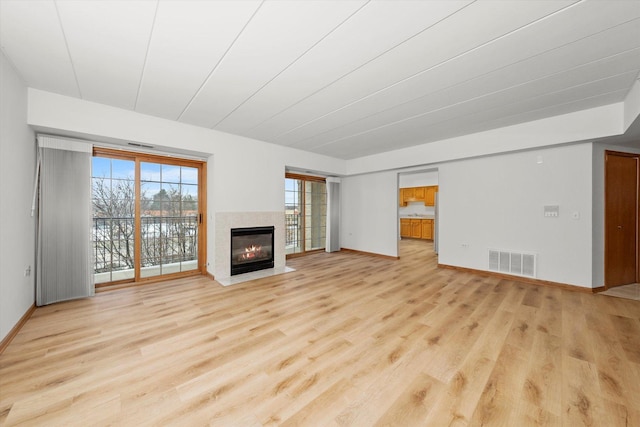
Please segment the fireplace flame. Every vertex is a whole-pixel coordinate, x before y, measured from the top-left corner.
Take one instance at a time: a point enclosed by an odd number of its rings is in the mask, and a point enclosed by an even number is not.
[[[258,245],[252,245],[246,248],[245,249],[245,253],[241,255],[243,260],[252,259],[254,258],[261,253],[262,246]]]

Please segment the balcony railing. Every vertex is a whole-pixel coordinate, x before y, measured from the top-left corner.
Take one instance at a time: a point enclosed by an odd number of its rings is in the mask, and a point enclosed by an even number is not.
[[[299,214],[290,214],[286,213],[285,216],[285,240],[286,248],[292,248],[300,246],[301,242],[302,235],[301,224],[301,219]]]
[[[141,267],[155,266],[196,260],[198,255],[198,224],[196,216],[174,216],[170,217],[141,217]],[[133,218],[94,218],[92,234],[93,245],[94,267],[95,273],[131,269],[135,267],[134,252],[134,245],[135,235]]]

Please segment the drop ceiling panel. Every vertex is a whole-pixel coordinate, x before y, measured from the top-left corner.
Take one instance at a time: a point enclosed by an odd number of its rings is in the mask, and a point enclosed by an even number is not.
[[[263,139],[270,139],[299,125],[399,82],[429,68],[476,48],[573,3],[569,1],[536,1],[526,2],[483,1],[474,3],[435,26],[399,46],[321,91],[290,108],[256,129]],[[473,31],[461,31],[462,28],[473,28]]]
[[[290,67],[285,70],[253,97],[220,123],[219,129],[231,132],[245,131],[258,125],[272,116],[355,70],[389,50],[415,36],[470,3],[466,1],[431,1],[397,2],[381,1],[369,2]]]
[[[351,158],[513,124],[620,101],[630,92],[635,71],[640,70],[640,0],[569,0],[389,1],[343,0],[292,1],[285,0],[157,1],[0,0],[0,45],[28,86],[148,114],[221,130],[338,157]]]
[[[576,86],[603,79],[609,76],[628,72],[637,73],[640,68],[640,47],[622,53],[558,72],[549,73],[537,68],[538,77],[519,81],[513,76],[518,76],[517,72],[494,73],[491,80],[487,75],[482,85],[478,85],[474,82],[453,86],[390,109],[369,116],[334,129],[314,135],[290,145],[303,149],[311,149],[331,141],[361,133],[373,128],[400,122],[412,117],[431,114],[447,116],[461,108],[469,108],[473,111],[486,109],[520,100],[537,97],[541,94],[558,91],[564,88]],[[508,82],[501,85],[499,80],[505,80]]]
[[[24,79],[31,85],[45,90],[69,96],[79,97],[80,96],[67,50],[62,30],[57,16],[55,3],[51,0],[35,0],[31,1],[0,1],[0,45],[7,56],[19,71]]]
[[[260,4],[259,0],[231,1],[193,1],[160,2],[158,8],[143,77],[135,110],[147,114],[174,120],[178,118],[187,105],[243,28]]]
[[[430,141],[455,137],[477,132],[481,132],[503,127],[569,113],[619,102],[623,91],[620,91],[591,96],[563,104],[550,106],[546,106],[522,113],[512,114],[508,111],[505,116],[494,119],[488,121],[472,116],[465,117],[464,120],[456,120],[456,130],[452,132],[451,127],[451,123],[447,121],[433,126],[433,138],[430,131],[429,137]],[[552,128],[548,132],[553,133]]]
[[[508,103],[501,103],[496,100],[492,108],[490,103],[478,103],[483,107],[474,106],[472,102],[456,107],[447,112],[441,111],[407,120],[329,143],[313,150],[322,153],[341,145],[356,149],[370,146],[383,145],[389,141],[393,141],[396,148],[403,148],[419,143],[428,142],[429,134],[433,128],[446,122],[449,128],[458,124],[462,126],[469,122],[474,123],[482,123],[502,119],[510,124],[516,124],[515,116],[524,122],[541,118],[536,115],[527,115],[526,112],[534,112],[549,105],[561,105],[615,92],[619,94],[634,81],[638,73],[633,71],[586,84],[548,93],[520,101],[515,100]],[[503,119],[514,115],[513,122]],[[614,102],[622,99],[618,98]]]
[[[555,19],[542,22],[542,32],[532,26],[510,37],[443,64],[393,86],[387,90],[376,93],[304,124],[272,139],[278,143],[286,145],[294,145],[309,138],[322,139],[325,132],[335,136],[341,127],[362,121],[360,125],[366,127],[368,117],[376,123],[392,121],[402,117],[414,115],[432,108],[432,100],[444,92],[453,104],[461,99],[471,98],[577,67],[640,46],[640,20],[636,19],[620,25],[615,22],[600,23],[587,27],[575,26],[576,22],[567,22],[568,17],[556,16]],[[617,14],[621,23],[630,18],[631,11]],[[537,43],[526,50],[522,48],[528,39],[535,39]],[[637,53],[630,56],[629,60],[639,63]],[[571,16],[571,21],[580,21],[580,14]],[[561,33],[552,30],[549,25],[563,29]],[[384,113],[391,111],[393,117],[386,119]],[[613,24],[617,25],[607,31],[602,29]],[[457,91],[457,95],[452,95],[451,90]],[[431,107],[424,106],[425,100]],[[558,25],[554,20],[562,20]],[[484,60],[483,56],[493,60]]]
[[[214,126],[241,105],[263,86],[295,61],[316,43],[352,14],[363,3],[358,1],[351,2],[318,0],[299,2],[265,2],[231,48],[205,85],[181,117],[181,121],[208,127]]]
[[[157,3],[145,0],[129,1],[105,0],[103,1],[58,1],[57,5],[83,98],[91,101],[133,110],[141,77]]]
[[[532,120],[537,120],[590,108],[593,108],[617,102],[620,98],[622,91],[600,95],[565,104],[542,108],[533,112],[528,112],[523,115],[513,115],[493,121],[477,123],[469,119],[456,122],[455,130],[452,130],[450,123],[444,123],[430,127],[428,135],[420,140],[420,144],[443,140],[521,123]],[[324,146],[314,150],[320,154],[334,153],[333,155],[346,159],[352,159],[364,156],[377,154],[389,151],[389,145],[393,145],[397,149],[406,148],[416,144],[399,144],[395,140],[391,141],[379,140],[362,141],[358,144],[343,144],[332,146]],[[426,164],[430,159],[423,159]]]

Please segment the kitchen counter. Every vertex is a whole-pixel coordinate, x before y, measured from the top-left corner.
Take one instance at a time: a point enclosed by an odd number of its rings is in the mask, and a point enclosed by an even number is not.
[[[433,219],[436,217],[433,215],[408,215],[404,216],[400,216],[400,219]]]

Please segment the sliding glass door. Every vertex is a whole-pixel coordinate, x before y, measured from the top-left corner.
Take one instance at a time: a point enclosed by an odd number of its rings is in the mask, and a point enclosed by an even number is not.
[[[178,276],[199,271],[204,272],[204,218],[203,187],[205,168],[204,162],[166,158],[144,154],[116,152],[104,149],[96,149],[93,160],[93,248],[95,279],[96,284],[146,280],[160,276]]]
[[[327,199],[326,184],[323,178],[291,174],[287,174],[285,178],[285,216],[286,238],[286,254],[290,255],[325,249],[326,243],[326,231]]]

